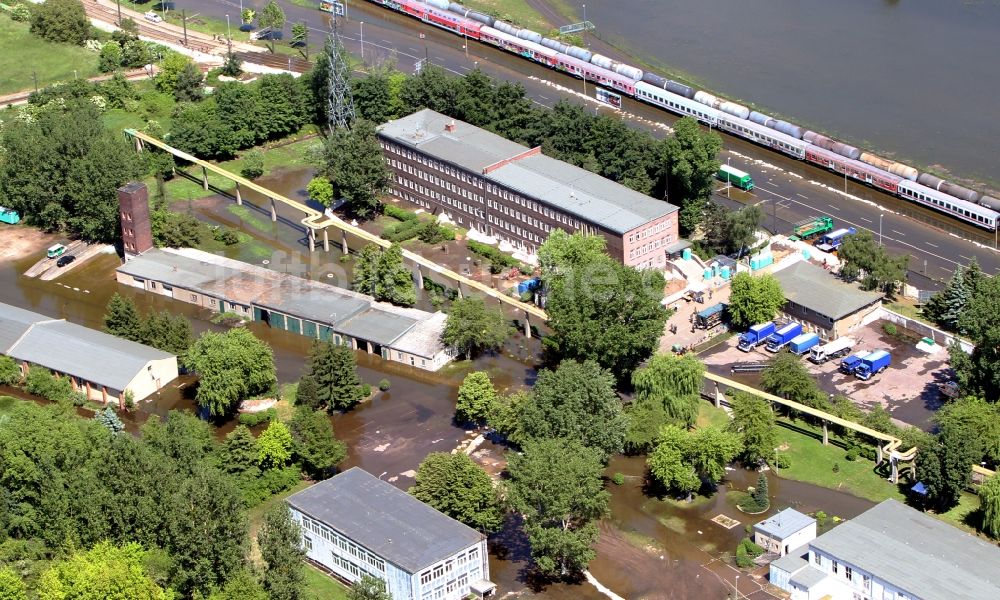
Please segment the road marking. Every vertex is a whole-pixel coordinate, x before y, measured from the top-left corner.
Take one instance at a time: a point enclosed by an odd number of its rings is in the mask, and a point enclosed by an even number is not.
[[[796,195],[804,199],[808,199],[808,197],[802,194],[798,193],[796,193]]]
[[[539,95],[540,98],[544,100],[552,100],[548,97],[543,95]]]
[[[974,259],[965,256],[963,255],[959,255],[959,257],[967,261],[971,262]]]
[[[894,229],[890,230],[898,235],[902,236],[906,235],[897,230]]]
[[[860,219],[868,223],[872,223],[873,222],[872,220],[865,217],[863,217],[859,216]]]
[[[939,246],[935,244],[928,241],[925,241],[924,243],[930,246],[937,248]]]
[[[413,52],[419,52],[419,50],[415,48],[409,47],[411,48],[407,48]]]
[[[838,207],[834,205],[830,204],[828,204],[829,207],[835,210],[839,211],[842,210]]]
[[[383,39],[381,41],[388,45],[392,46],[393,42],[389,40]]]

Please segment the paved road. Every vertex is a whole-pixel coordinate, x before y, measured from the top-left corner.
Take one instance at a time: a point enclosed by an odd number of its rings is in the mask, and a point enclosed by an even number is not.
[[[839,225],[871,230],[893,252],[910,255],[911,276],[924,289],[932,289],[951,276],[956,266],[976,257],[987,273],[1000,273],[1000,255],[995,250],[996,236],[827,172],[724,134],[725,149],[720,159],[751,173],[758,185],[753,194],[731,191],[731,201],[746,204],[760,203],[767,217],[764,225],[786,233],[792,223],[816,215],[831,215]],[[493,77],[522,82],[532,100],[548,107],[564,97],[588,103],[596,110],[611,110],[592,100],[594,86],[471,40],[466,49],[463,38],[368,3],[355,1],[348,5],[348,20],[342,23],[342,36],[349,51],[360,55],[362,32],[364,40],[363,52],[366,63],[394,61],[400,70],[409,71],[422,58],[460,75],[478,66]],[[665,136],[676,116],[626,98],[621,115],[633,125]],[[311,28],[312,45],[319,46],[329,26],[328,14],[282,2],[290,23],[306,21]],[[238,13],[239,3],[228,0],[177,0],[176,7],[198,8],[202,13],[223,18]],[[244,5],[260,8],[264,0],[244,0]]]

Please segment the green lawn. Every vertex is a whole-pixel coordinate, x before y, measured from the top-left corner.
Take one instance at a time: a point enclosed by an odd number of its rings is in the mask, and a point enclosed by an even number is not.
[[[17,403],[21,402],[21,400],[10,396],[0,396],[0,416],[11,412]]]
[[[800,422],[794,422],[795,430],[780,425],[776,429],[779,446],[787,445],[787,450],[781,452],[791,460],[788,468],[777,470],[780,476],[850,493],[876,502],[891,498],[903,501],[903,496],[899,490],[882,476],[874,471],[874,463],[860,457],[854,461],[846,461],[846,450],[836,445],[822,445],[822,432]],[[797,430],[802,429],[809,431],[812,435]],[[836,464],[838,471],[833,471]]]
[[[308,600],[346,600],[348,588],[343,584],[334,578],[324,573],[311,565],[307,565],[305,572],[306,580],[305,598]]]
[[[726,427],[730,422],[730,418],[727,412],[721,408],[717,408],[706,402],[699,403],[699,412],[696,423],[696,427],[700,428],[709,426]]]
[[[33,74],[37,76],[38,88],[44,87],[55,82],[76,78],[88,78],[98,74],[98,55],[81,47],[63,44],[51,43],[29,33],[29,24],[14,21],[4,13],[0,13],[0,94],[7,94],[33,88],[35,84]]]

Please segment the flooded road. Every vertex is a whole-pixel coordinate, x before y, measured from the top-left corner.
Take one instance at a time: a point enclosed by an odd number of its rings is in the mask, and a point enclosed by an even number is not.
[[[588,3],[586,17],[597,25],[597,36],[657,60],[711,89],[755,103],[761,110],[774,112],[901,160],[998,185],[1000,181],[1000,103],[995,102],[1000,90],[996,32],[1000,31],[1000,3],[990,1],[922,0],[841,0],[837,2],[780,0],[622,0]]]

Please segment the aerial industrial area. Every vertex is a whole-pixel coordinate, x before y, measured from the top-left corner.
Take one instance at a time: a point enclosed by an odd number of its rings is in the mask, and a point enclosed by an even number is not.
[[[512,599],[993,600],[1000,597],[1000,271],[997,89],[978,80],[1000,21],[1000,8],[983,4],[895,3],[845,5],[625,0],[588,6],[562,0],[139,0],[2,0],[0,14],[0,593],[3,599],[408,600]],[[939,81],[934,90],[894,74],[901,60],[919,60]],[[941,118],[948,90],[965,89],[962,114]]]

